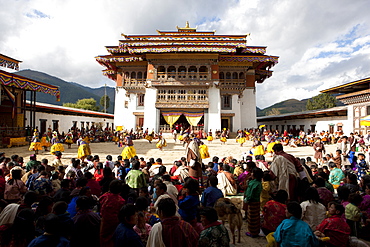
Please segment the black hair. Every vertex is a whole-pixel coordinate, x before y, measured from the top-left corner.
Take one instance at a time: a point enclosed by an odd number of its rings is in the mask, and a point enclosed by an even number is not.
[[[325,180],[322,178],[318,177],[314,182],[314,184],[315,184],[319,187],[325,187]]]
[[[218,183],[218,178],[215,176],[210,176],[208,180],[209,184],[213,187],[217,187]]]
[[[93,160],[93,156],[91,155],[87,155],[86,159],[89,161],[92,161]]]
[[[285,204],[288,198],[288,193],[284,190],[281,190],[277,191],[277,192],[273,198],[274,198],[274,200],[283,204]]]
[[[159,201],[157,206],[158,208],[158,212],[161,212],[162,215],[166,217],[170,217],[175,215],[176,211],[176,207],[175,203],[172,198],[165,198]]]
[[[266,181],[271,181],[272,179],[271,178],[270,171],[264,171],[263,174],[263,180]]]
[[[301,218],[302,213],[302,209],[299,203],[295,201],[294,201],[287,203],[287,211],[295,217],[299,219]]]
[[[140,166],[140,162],[136,160],[132,162],[132,169],[137,170],[139,170]]]
[[[278,143],[276,143],[272,148],[273,151],[276,152],[283,151],[283,148],[282,144]]]
[[[111,161],[112,161],[112,156],[111,155],[107,155],[106,158],[106,160]]]
[[[312,187],[309,187],[305,192],[305,199],[310,201],[312,203],[319,203],[320,201],[320,197],[316,188]]]
[[[187,180],[184,185],[184,188],[187,188],[189,192],[189,194],[194,194],[198,192],[199,192],[199,182],[196,180],[191,178]]]
[[[162,163],[162,159],[161,158],[157,158],[156,161],[156,162],[161,163]]]
[[[335,151],[338,152],[340,154],[342,154],[342,151],[338,149],[338,150]]]
[[[119,212],[118,217],[121,223],[125,223],[129,220],[131,216],[136,215],[134,214],[138,211],[136,206],[133,204],[126,204],[121,208]]]
[[[86,210],[90,209],[91,205],[91,201],[89,197],[85,196],[79,196],[77,200],[76,201],[76,208],[78,208],[80,210]]]
[[[166,167],[162,165],[162,167],[161,165],[158,169],[158,174],[159,174],[163,175],[166,171]]]
[[[215,156],[212,158],[212,160],[214,163],[218,163],[219,159],[219,157]]]
[[[140,211],[144,211],[148,209],[148,199],[144,197],[138,197],[136,200],[135,204],[138,210]]]
[[[122,182],[119,180],[114,180],[110,182],[109,187],[109,191],[114,194],[119,194],[121,192],[122,188]]]
[[[92,179],[93,177],[92,173],[88,171],[84,173],[84,177],[87,179]]]
[[[349,202],[357,206],[361,205],[360,204],[363,200],[362,196],[359,194],[355,193],[351,193],[349,196],[348,201],[349,199]]]
[[[357,185],[358,184],[357,179],[357,175],[353,173],[348,173],[347,176],[350,181],[349,184]]]
[[[253,176],[257,181],[261,181],[264,175],[263,171],[261,171],[263,170],[257,167],[256,167],[252,169]]]
[[[217,211],[214,208],[210,207],[205,207],[201,209],[199,213],[201,216],[205,216],[206,219],[211,223],[216,222],[218,219]]]
[[[45,232],[50,234],[55,235],[59,233],[60,225],[60,221],[59,217],[54,214],[50,213],[51,214],[46,215],[44,219],[44,226]]]
[[[155,162],[154,158],[149,158],[149,162],[153,164],[154,162],[155,164]]]
[[[68,207],[68,204],[64,201],[60,201],[56,202],[53,206],[53,209],[52,210],[56,215],[60,215],[65,213]]]
[[[82,177],[78,179],[77,179],[76,183],[76,187],[85,187],[87,185],[88,181],[86,178]]]
[[[177,161],[176,160],[175,165],[178,167],[182,166],[182,162],[181,161]]]
[[[337,215],[341,216],[345,211],[345,209],[343,205],[335,201],[330,202],[328,203],[329,207],[332,205],[334,205],[336,210],[340,211],[339,212],[339,214]]]
[[[168,181],[171,182],[171,178],[170,175],[166,174],[162,176],[162,180],[164,181]]]
[[[350,189],[348,187],[340,186],[337,188],[338,198],[344,201],[347,201],[350,194]]]
[[[164,190],[162,191],[167,192],[167,188],[166,184],[162,183],[159,183],[155,186],[159,188],[157,189]]]
[[[329,177],[330,176],[326,173],[324,172],[320,172],[319,171],[318,176],[322,178],[326,181],[328,181]]]

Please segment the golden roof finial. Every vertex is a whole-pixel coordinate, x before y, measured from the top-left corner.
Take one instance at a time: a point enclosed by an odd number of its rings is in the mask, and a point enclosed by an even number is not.
[[[189,28],[189,21],[186,21],[186,23],[185,28]]]
[[[192,32],[196,32],[197,27],[193,28],[190,27],[189,22],[190,21],[186,21],[185,27],[178,27],[177,25],[176,29],[177,28],[179,32],[190,32],[188,31]]]

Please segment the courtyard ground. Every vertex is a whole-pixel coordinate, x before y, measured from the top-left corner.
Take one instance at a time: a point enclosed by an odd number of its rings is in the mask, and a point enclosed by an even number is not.
[[[185,149],[179,141],[175,142],[171,137],[166,138],[168,145],[161,151],[156,148],[155,141],[150,145],[147,140],[134,140],[134,144],[138,157],[143,157],[147,160],[152,157],[155,158],[162,158],[163,162],[169,169],[175,160],[178,160],[185,155]],[[205,141],[209,148],[210,157],[216,156],[221,157],[231,156],[239,160],[240,160],[244,152],[249,153],[253,142],[247,141],[242,148],[234,139],[229,139],[225,145],[221,145],[220,140],[215,140],[210,144]],[[92,143],[90,144],[93,155],[99,155],[101,160],[104,161],[106,156],[109,154],[113,156],[114,161],[121,152],[123,150],[113,143]],[[241,234],[241,243],[236,243],[236,246],[266,246],[266,241],[264,237],[252,238],[246,236],[247,226],[244,221]],[[33,153],[33,152],[28,151],[28,147],[24,146],[23,147],[1,148],[0,152],[5,152],[6,156],[9,157],[13,154],[17,154],[24,158],[25,163],[29,161],[29,155]],[[285,147],[285,151],[293,155],[301,158],[305,158],[308,156],[313,156],[314,151],[312,147],[296,147],[298,148]],[[77,157],[77,145],[73,144],[71,149],[68,149],[66,144],[63,154],[62,161],[64,165],[70,165],[70,159]],[[36,158],[39,160],[46,158],[50,162],[55,158],[48,152],[41,151]],[[328,153],[335,153],[336,145],[327,145],[326,149]],[[206,165],[212,159],[210,158],[203,161]],[[266,160],[271,160],[270,156],[266,154]],[[229,225],[226,223],[227,229]],[[229,238],[232,238],[231,233]]]

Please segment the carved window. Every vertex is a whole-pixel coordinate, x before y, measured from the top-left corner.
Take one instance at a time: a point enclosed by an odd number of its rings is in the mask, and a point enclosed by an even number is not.
[[[221,99],[222,100],[221,105],[221,109],[226,110],[231,110],[232,108],[232,96],[230,95],[223,95]]]
[[[144,106],[144,102],[145,94],[138,94],[138,104],[136,105],[140,106]]]

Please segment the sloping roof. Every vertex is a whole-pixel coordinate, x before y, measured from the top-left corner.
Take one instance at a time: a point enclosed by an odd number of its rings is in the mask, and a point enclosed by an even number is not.
[[[60,98],[60,94],[59,87],[48,84],[34,80],[21,76],[10,73],[0,70],[0,80],[1,84],[6,86],[18,88],[23,90],[41,92],[49,94],[55,96],[58,102]]]
[[[64,114],[82,116],[88,116],[105,118],[109,118],[113,119],[114,118],[114,114],[100,112],[88,110],[74,108],[70,107],[66,107],[57,105],[48,104],[46,103],[36,102],[36,111],[51,113],[58,114]],[[26,106],[29,107],[30,105],[30,101],[26,101]]]
[[[327,89],[320,91],[322,93],[338,94],[339,93],[350,93],[368,89],[370,89],[369,85],[370,81],[370,77],[368,78],[366,78],[351,82],[338,86]]]

